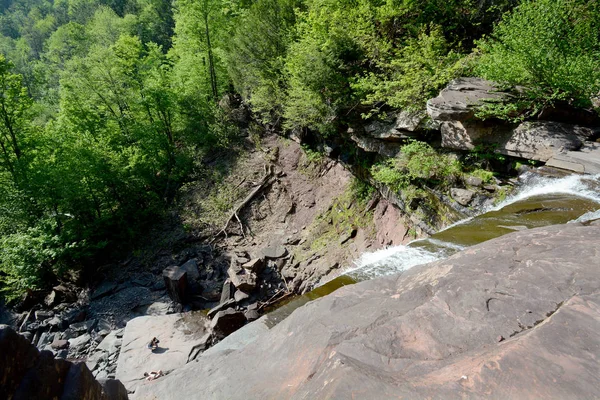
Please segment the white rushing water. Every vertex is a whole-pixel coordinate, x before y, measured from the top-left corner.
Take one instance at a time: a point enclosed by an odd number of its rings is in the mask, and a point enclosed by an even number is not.
[[[563,178],[554,178],[542,177],[527,171],[520,179],[524,182],[521,187],[514,195],[509,197],[491,209],[486,211],[499,210],[509,205],[531,197],[555,194],[567,194],[588,199],[600,203],[600,174],[594,175],[570,175]]]
[[[404,271],[415,266],[446,258],[451,254],[464,248],[456,244],[442,241],[432,238],[426,238],[413,241],[407,245],[401,245],[363,254],[345,274],[359,280],[363,280]],[[600,208],[600,175],[587,176],[573,175],[562,178],[549,178],[530,173],[526,173],[520,178],[523,183],[516,193],[500,203],[482,211],[479,215],[493,211],[497,211],[514,203],[535,197],[563,194],[584,198],[598,203]],[[579,222],[600,218],[600,209],[584,214],[575,220]],[[474,217],[469,217],[446,228],[446,229],[470,222]],[[434,246],[420,246],[424,241]]]

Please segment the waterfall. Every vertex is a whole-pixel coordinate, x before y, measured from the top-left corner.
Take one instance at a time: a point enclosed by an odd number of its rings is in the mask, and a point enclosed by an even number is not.
[[[401,245],[363,254],[351,268],[343,272],[356,280],[363,280],[404,271],[412,267],[445,258],[469,245],[490,239],[512,231],[557,223],[580,222],[600,218],[600,175],[587,176],[573,175],[561,178],[543,177],[534,173],[528,172],[520,177],[520,184],[515,194],[496,205],[482,211],[479,215],[462,220],[450,226],[428,238],[416,240],[406,245]],[[465,244],[465,237],[472,238],[472,243]],[[527,215],[536,215],[535,219],[527,219]]]

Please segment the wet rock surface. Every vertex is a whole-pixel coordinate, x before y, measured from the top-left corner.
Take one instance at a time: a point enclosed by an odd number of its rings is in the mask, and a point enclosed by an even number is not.
[[[284,321],[239,350],[208,353],[152,385],[140,388],[135,399],[163,399],[190,398],[199,392],[212,399],[349,398],[356,396],[369,399],[406,398],[595,398],[600,384],[600,366],[597,361],[600,339],[597,334],[600,327],[600,260],[597,256],[600,222],[588,224],[571,224],[521,231],[470,248],[442,261],[413,268],[403,274],[367,281],[344,288],[300,308]]]

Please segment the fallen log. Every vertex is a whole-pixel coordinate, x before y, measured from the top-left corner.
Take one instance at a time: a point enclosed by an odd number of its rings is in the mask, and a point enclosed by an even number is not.
[[[265,165],[265,174],[259,183],[246,197],[240,204],[236,206],[228,218],[225,224],[221,230],[216,234],[211,242],[223,234],[227,237],[227,229],[229,225],[234,218],[238,221],[241,229],[242,235],[245,236],[244,231],[244,227],[238,214],[248,203],[252,201],[255,196],[264,188],[270,185],[273,181],[273,169],[272,165]]]

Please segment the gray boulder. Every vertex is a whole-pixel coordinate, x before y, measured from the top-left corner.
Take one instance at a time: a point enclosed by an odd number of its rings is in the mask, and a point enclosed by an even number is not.
[[[272,245],[274,246],[269,246],[262,249],[261,252],[264,257],[270,259],[277,259],[283,257],[287,254],[287,250],[284,246],[278,245]]]
[[[451,188],[451,197],[463,206],[467,206],[472,200],[475,194],[476,193],[470,190],[457,188]]]
[[[202,292],[202,289],[199,283],[200,275],[197,261],[194,259],[190,259],[180,267],[182,269],[187,272],[187,278],[189,289],[192,294],[198,294]]]
[[[257,285],[257,275],[239,266],[233,265],[233,262],[227,272],[230,280],[234,287],[242,291],[247,293],[251,293],[255,289]]]
[[[187,275],[187,271],[183,269],[176,266],[172,266],[164,269],[163,272],[163,277],[166,288],[170,298],[177,303],[185,303],[187,299],[188,286]]]
[[[456,79],[450,82],[446,88],[441,91],[438,97],[428,100],[427,105],[427,113],[433,120],[442,121],[465,121],[473,119],[476,109],[486,101],[496,101],[509,99],[511,96],[507,93],[499,91],[495,83],[479,78],[466,77]]]
[[[50,351],[39,351],[23,337],[15,332],[8,326],[0,326],[0,399],[46,399],[77,400],[81,399],[100,400],[124,400],[128,398],[126,393],[121,392],[119,396],[115,397],[110,393],[104,391],[102,387],[95,379],[84,363],[75,363],[55,358]]]
[[[502,154],[546,162],[555,155],[569,151],[580,149],[585,141],[594,134],[594,130],[587,128],[574,125],[545,121],[537,121],[533,122],[524,122],[517,127],[506,141],[499,149]]]

